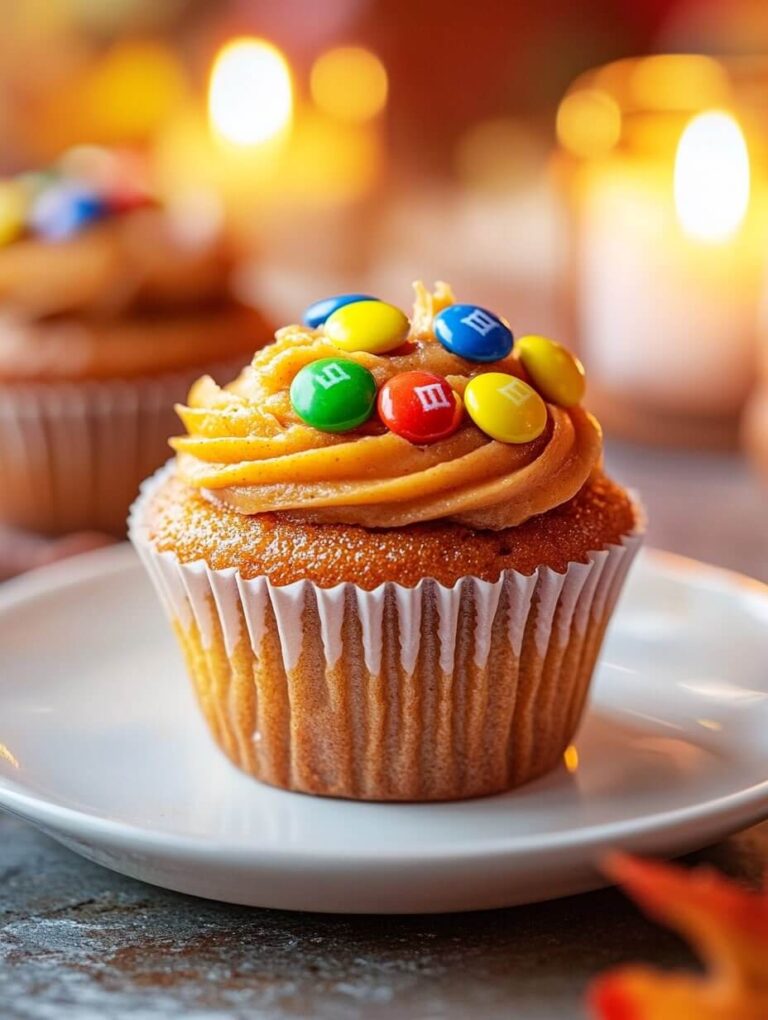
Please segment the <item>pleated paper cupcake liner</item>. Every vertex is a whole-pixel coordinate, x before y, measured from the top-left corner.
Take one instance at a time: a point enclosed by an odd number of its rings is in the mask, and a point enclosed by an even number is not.
[[[577,727],[604,632],[641,538],[641,528],[618,543],[590,553],[585,563],[572,562],[563,574],[543,566],[530,575],[508,570],[494,583],[467,576],[449,588],[429,578],[412,588],[386,582],[371,592],[349,582],[325,589],[307,580],[275,587],[266,576],[245,580],[236,569],[211,569],[204,561],[182,563],[172,551],[159,552],[151,542],[143,513],[153,491],[165,478],[165,470],[147,483],[132,512],[129,534],[150,575],[177,636],[202,709],[217,743],[238,767],[269,784],[303,792],[360,799],[427,801],[481,796],[515,787],[557,766]]]
[[[233,378],[243,366],[240,358],[145,379],[0,384],[0,521],[29,530],[53,535],[91,529],[124,536],[128,511],[142,481],[168,459],[168,437],[179,430],[173,404],[184,400],[193,381],[206,372],[223,379]]]

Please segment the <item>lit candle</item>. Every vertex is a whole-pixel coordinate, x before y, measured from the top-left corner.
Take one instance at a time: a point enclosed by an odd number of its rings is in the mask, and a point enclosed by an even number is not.
[[[227,211],[230,228],[239,233],[247,229],[249,220],[256,209],[264,206],[277,186],[293,122],[293,91],[289,66],[280,51],[266,40],[241,36],[222,47],[212,65],[208,89],[207,118],[197,106],[191,105],[170,124],[159,140],[155,156],[155,167],[159,190],[173,201],[191,193],[209,193],[220,197]]]
[[[312,101],[296,102],[290,69],[284,56],[270,42],[245,36],[225,43],[212,63],[205,114],[192,104],[170,124],[159,140],[154,158],[159,191],[172,202],[182,202],[185,208],[200,206],[199,198],[221,197],[230,232],[246,251],[254,241],[268,238],[273,254],[289,247],[294,254],[314,251],[305,244],[307,233],[327,233],[339,246],[340,215],[348,214],[355,241],[366,236],[359,228],[359,202],[368,200],[380,179],[384,150],[381,118],[386,105],[388,77],[379,57],[362,47],[340,47],[321,54],[313,65],[309,81]],[[327,262],[332,244],[324,254]]]
[[[636,114],[634,122],[616,125],[617,103],[604,109],[602,134],[599,117],[590,119],[591,144],[603,147],[600,157],[581,164],[574,196],[578,226],[576,234],[574,296],[580,342],[609,425],[643,438],[679,439],[700,444],[718,440],[734,423],[754,380],[756,323],[760,281],[765,259],[765,202],[762,190],[751,186],[750,157],[744,132],[735,114],[720,106],[696,113],[680,110]],[[566,143],[572,127],[560,118],[560,135]],[[660,58],[687,61],[702,58]]]

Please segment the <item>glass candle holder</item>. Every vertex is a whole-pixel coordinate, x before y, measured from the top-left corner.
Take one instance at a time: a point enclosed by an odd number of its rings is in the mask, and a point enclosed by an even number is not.
[[[738,421],[755,378],[758,309],[768,250],[768,190],[766,186],[768,110],[768,60],[724,61],[696,55],[661,55],[619,61],[586,73],[575,81],[560,104],[556,123],[560,147],[555,169],[568,200],[571,227],[567,301],[574,340],[590,369],[590,401],[609,432],[643,441],[707,447],[731,445],[738,435]]]

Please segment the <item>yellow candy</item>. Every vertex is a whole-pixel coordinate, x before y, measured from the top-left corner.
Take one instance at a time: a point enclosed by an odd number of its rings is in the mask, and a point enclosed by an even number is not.
[[[566,408],[577,405],[582,401],[585,389],[585,373],[580,361],[560,344],[545,337],[536,335],[529,335],[518,339],[515,345],[515,350],[523,365],[538,389],[548,401]]]
[[[465,406],[471,418],[484,433],[501,442],[518,444],[528,442],[538,437],[546,427],[548,414],[546,405],[541,397],[531,386],[515,376],[498,372],[487,372],[473,377],[467,385],[464,394]]]
[[[366,352],[374,354],[382,354],[393,350],[402,345],[406,338],[409,330],[409,321],[403,312],[390,304],[375,300],[364,300],[340,307],[327,318],[324,327],[326,335],[335,346],[346,352]]]
[[[21,188],[12,182],[1,182],[0,187],[0,247],[15,240],[23,232],[25,224],[25,207],[24,196]]]

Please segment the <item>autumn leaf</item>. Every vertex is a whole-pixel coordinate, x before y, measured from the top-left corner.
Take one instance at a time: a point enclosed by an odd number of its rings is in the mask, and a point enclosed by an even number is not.
[[[753,892],[730,881],[712,869],[703,867],[692,869],[615,854],[607,861],[606,872],[628,892],[648,915],[676,930],[692,944],[706,965],[706,974],[665,973],[640,965],[620,968],[598,978],[589,989],[589,1003],[595,1017],[604,1020],[768,1020],[768,890]]]

